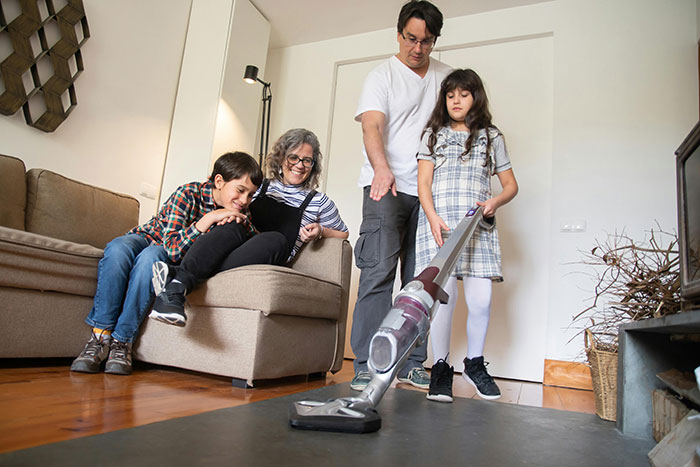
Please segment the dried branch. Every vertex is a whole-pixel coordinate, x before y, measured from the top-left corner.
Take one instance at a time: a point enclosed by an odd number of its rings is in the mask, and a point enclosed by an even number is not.
[[[617,349],[618,326],[623,323],[673,314],[680,311],[680,281],[678,239],[676,234],[663,231],[657,224],[657,228],[648,232],[648,239],[640,244],[628,236],[625,232],[609,234],[604,242],[597,241],[591,252],[582,252],[582,259],[579,264],[590,266],[594,283],[592,303],[573,317],[574,324],[584,322],[583,328],[575,337],[584,332],[585,327],[590,329],[596,340],[596,346]]]

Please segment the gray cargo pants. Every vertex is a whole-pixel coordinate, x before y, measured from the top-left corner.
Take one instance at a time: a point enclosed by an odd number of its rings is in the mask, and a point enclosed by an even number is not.
[[[415,244],[419,205],[418,197],[399,192],[396,198],[389,192],[377,202],[369,198],[370,186],[363,188],[363,218],[354,252],[356,264],[361,271],[357,300],[354,310],[351,337],[351,345],[356,358],[354,362],[355,373],[367,369],[370,340],[391,308],[393,287],[398,263],[401,259],[401,275],[402,287],[414,277],[415,253]],[[411,369],[422,366],[427,357],[426,345],[424,344],[415,349],[399,372],[398,377],[405,377]]]

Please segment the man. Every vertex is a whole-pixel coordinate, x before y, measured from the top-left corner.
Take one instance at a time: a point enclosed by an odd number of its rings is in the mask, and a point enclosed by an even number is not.
[[[398,54],[376,67],[366,78],[355,118],[362,126],[365,160],[358,183],[363,189],[363,219],[355,251],[356,264],[361,270],[357,302],[354,310],[351,343],[356,358],[354,362],[355,376],[350,384],[354,390],[363,390],[371,380],[367,365],[369,354],[369,342],[391,307],[393,286],[398,262],[401,258],[401,280],[404,285],[413,278],[415,257],[415,237],[419,207],[417,192],[417,164],[416,155],[422,131],[435,105],[441,82],[451,69],[446,65],[429,57],[441,30],[444,21],[441,12],[429,1],[411,1],[402,6],[397,25]],[[430,378],[422,365],[427,357],[425,344],[414,350],[398,373],[399,380],[424,389],[429,388]]]

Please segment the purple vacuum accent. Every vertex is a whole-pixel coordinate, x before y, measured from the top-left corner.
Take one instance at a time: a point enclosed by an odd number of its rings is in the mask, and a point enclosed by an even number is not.
[[[440,270],[438,267],[433,266],[429,266],[418,275],[413,279],[419,281],[423,284],[424,290],[429,293],[434,300],[438,300],[443,304],[447,303],[449,296],[444,290],[444,289],[434,282],[435,277],[439,274]]]

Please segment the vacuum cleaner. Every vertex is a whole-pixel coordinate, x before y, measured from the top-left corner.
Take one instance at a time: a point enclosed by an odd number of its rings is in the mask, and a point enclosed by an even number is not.
[[[427,267],[398,293],[390,310],[370,342],[368,368],[372,377],[365,390],[355,397],[346,397],[324,401],[304,400],[292,403],[289,410],[289,424],[298,429],[358,433],[375,432],[381,428],[381,418],[376,410],[377,406],[399,370],[415,347],[427,341],[431,320],[439,303],[447,303],[449,297],[443,288],[450,276],[466,244],[473,234],[480,222],[494,223],[494,218],[484,219],[481,207],[473,207],[467,213]]]

